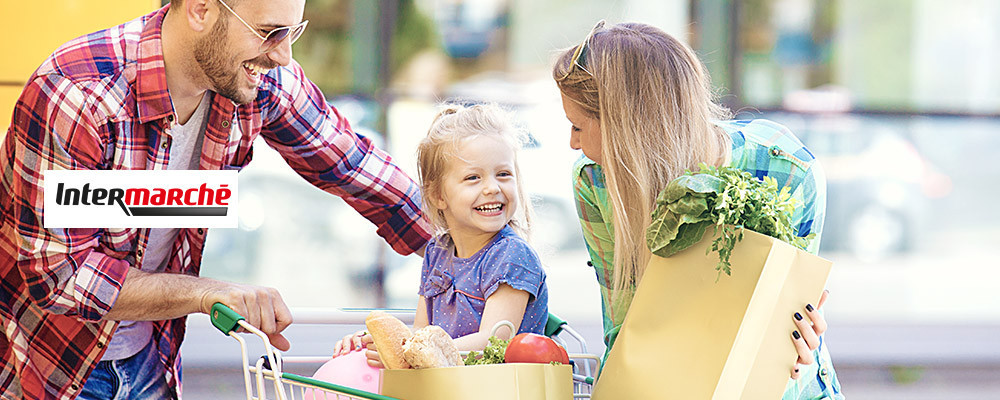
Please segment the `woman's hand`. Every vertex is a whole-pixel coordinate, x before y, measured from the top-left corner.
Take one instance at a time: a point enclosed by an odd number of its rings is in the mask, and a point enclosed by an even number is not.
[[[792,333],[792,339],[798,354],[798,358],[795,366],[791,373],[791,379],[797,379],[800,377],[800,365],[806,365],[811,364],[815,361],[812,352],[820,346],[819,336],[827,330],[827,324],[823,316],[817,311],[822,307],[829,295],[829,291],[825,290],[815,308],[811,304],[807,304],[804,309],[804,313],[794,313],[793,319],[798,329]]]
[[[333,358],[344,355],[356,350],[361,350],[364,346],[362,339],[365,336],[369,336],[366,331],[362,330],[345,336],[341,341],[338,341],[335,345],[333,353]]]

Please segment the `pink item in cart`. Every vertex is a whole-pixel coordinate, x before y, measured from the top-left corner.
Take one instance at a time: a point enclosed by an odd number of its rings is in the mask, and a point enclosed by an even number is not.
[[[339,356],[328,361],[318,369],[312,378],[373,393],[379,393],[380,369],[369,366],[364,351],[353,351],[345,355]],[[307,389],[304,394],[305,400],[324,399],[323,393],[318,393],[314,396],[311,390]]]

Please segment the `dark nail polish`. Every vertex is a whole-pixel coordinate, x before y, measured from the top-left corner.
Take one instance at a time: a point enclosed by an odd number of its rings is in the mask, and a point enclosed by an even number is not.
[[[799,373],[800,371],[797,367],[794,371],[795,373]]]
[[[803,318],[801,314],[797,312],[794,314],[794,318],[799,321],[801,321]]]
[[[812,312],[814,310],[812,305],[811,304],[807,304],[806,306],[806,310],[810,312]]]
[[[793,331],[793,338],[797,340],[801,338],[801,336],[799,332],[797,331]]]

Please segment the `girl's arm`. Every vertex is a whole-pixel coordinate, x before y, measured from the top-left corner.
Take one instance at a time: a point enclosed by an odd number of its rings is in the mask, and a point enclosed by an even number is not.
[[[413,326],[412,330],[415,331],[429,325],[429,320],[427,306],[427,302],[424,296],[418,296],[418,302]]]
[[[522,321],[530,295],[524,291],[515,289],[507,284],[500,284],[494,293],[487,298],[479,332],[456,338],[455,343],[460,351],[482,351],[488,343],[492,328],[498,322],[504,320],[510,321],[514,326],[513,333],[506,328],[502,328],[497,331],[497,336],[503,339],[511,339],[516,333]]]

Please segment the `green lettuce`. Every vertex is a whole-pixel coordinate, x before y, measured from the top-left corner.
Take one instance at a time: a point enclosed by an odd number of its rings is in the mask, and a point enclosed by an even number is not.
[[[672,181],[657,197],[651,223],[647,230],[647,245],[654,254],[663,257],[668,257],[690,247],[701,240],[707,228],[714,226],[717,237],[706,252],[716,251],[720,257],[715,270],[731,275],[730,257],[733,248],[742,238],[744,228],[785,241],[801,249],[805,249],[814,236],[798,237],[790,220],[798,202],[791,196],[789,187],[778,188],[777,182],[769,176],[760,181],[747,172],[731,167],[717,167],[701,164],[699,173],[688,172]]]

